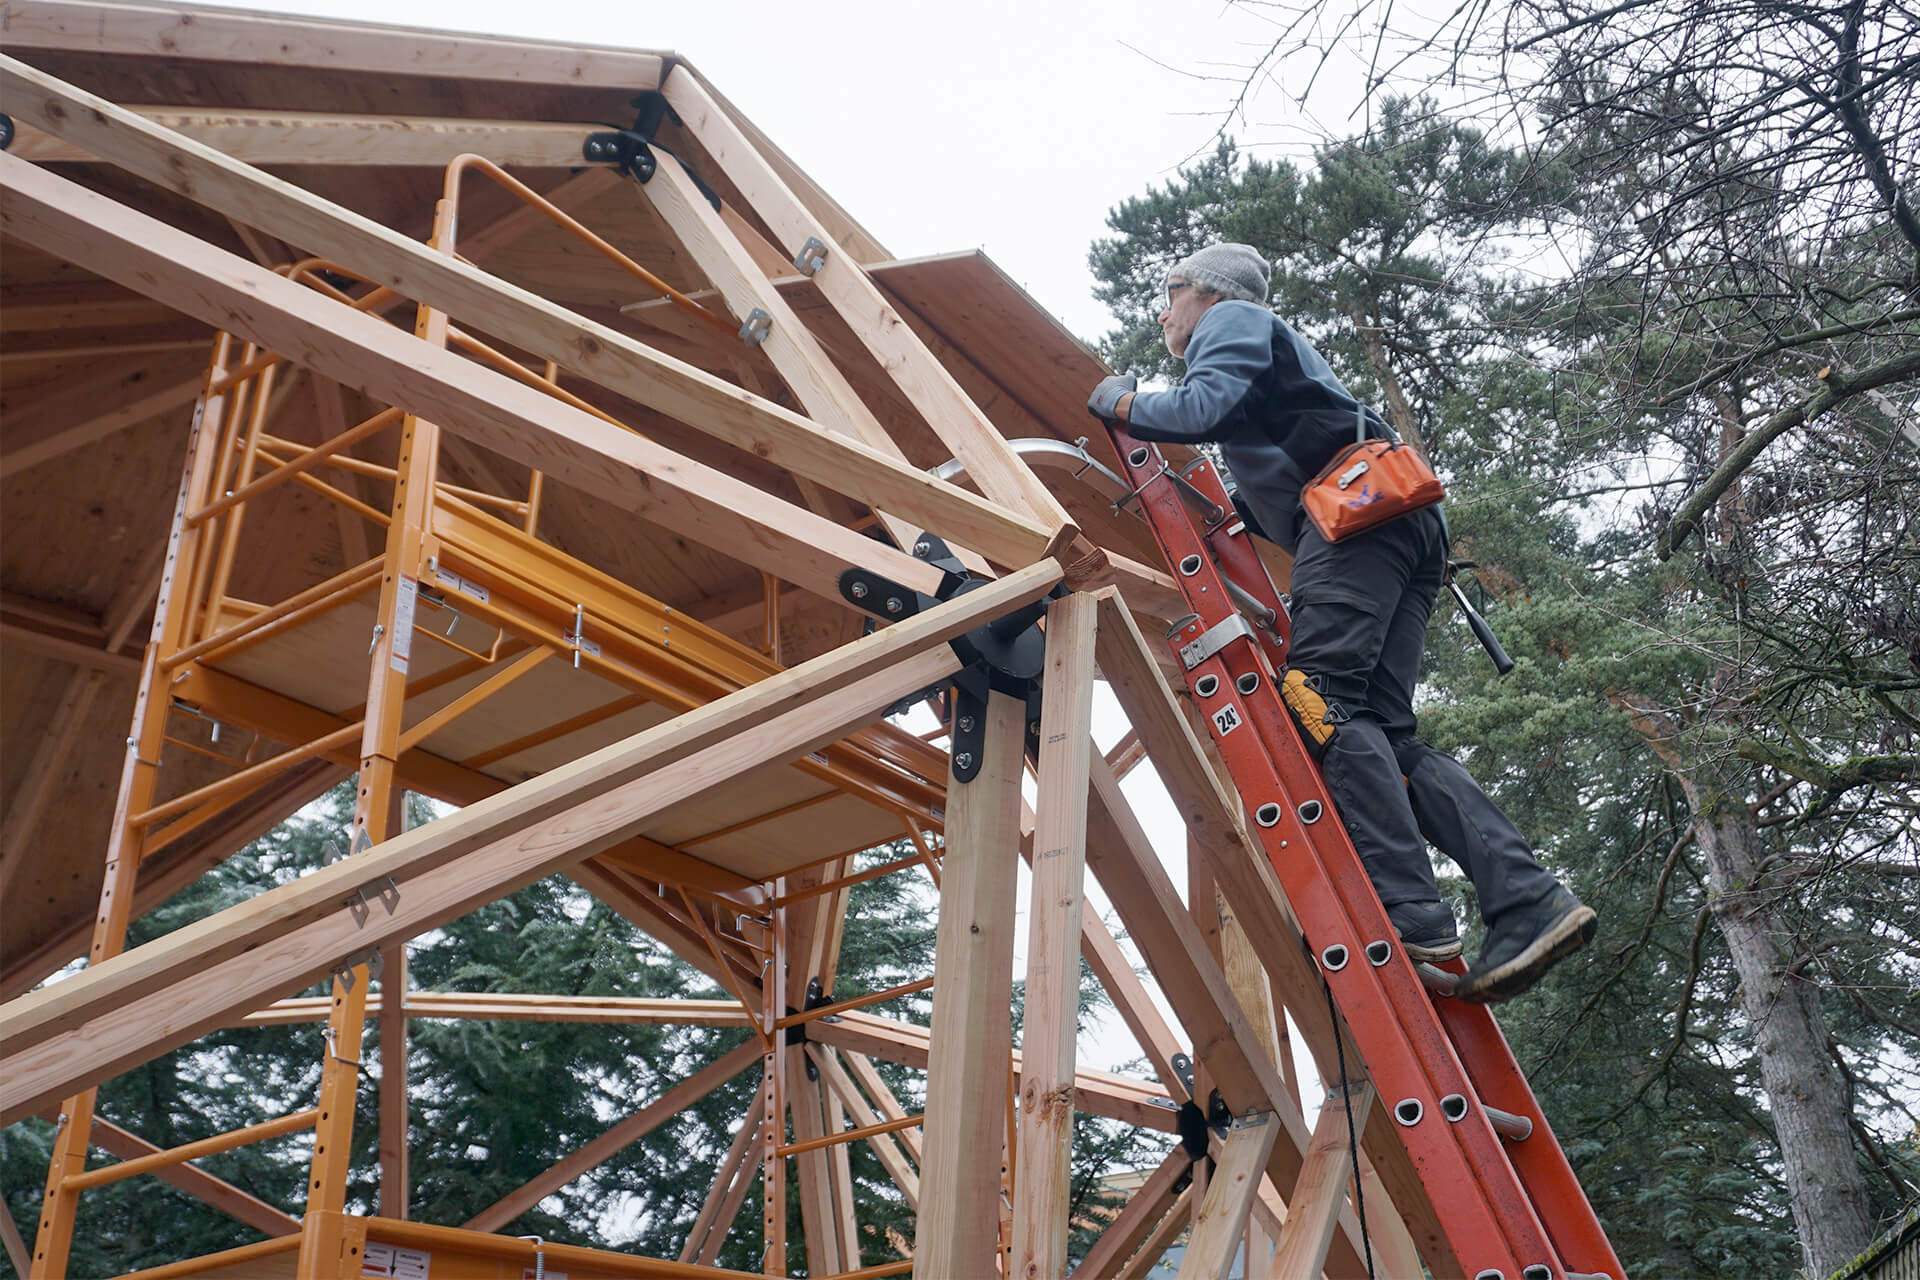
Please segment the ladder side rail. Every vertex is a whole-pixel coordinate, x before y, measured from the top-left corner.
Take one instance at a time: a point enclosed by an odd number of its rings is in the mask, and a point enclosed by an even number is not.
[[[1247,631],[1201,659],[1181,663],[1211,732],[1254,815],[1254,829],[1318,951],[1318,958],[1389,1109],[1415,1118],[1400,1133],[1468,1274],[1556,1263],[1547,1234],[1493,1131],[1485,1123],[1443,1120],[1438,1099],[1471,1091],[1469,1080],[1403,951],[1391,946],[1391,927],[1324,790],[1278,700],[1271,670]],[[1190,643],[1237,616],[1219,574],[1157,454],[1110,425],[1117,451],[1140,493],[1141,507],[1195,616],[1176,632],[1174,644]],[[1367,957],[1368,942],[1389,942],[1380,964]]]
[[[1479,1107],[1495,1106],[1532,1122],[1531,1136],[1506,1145],[1506,1153],[1530,1193],[1535,1208],[1560,1255],[1582,1272],[1624,1276],[1624,1269],[1495,1018],[1489,1007],[1440,996],[1432,1003],[1475,1087]]]

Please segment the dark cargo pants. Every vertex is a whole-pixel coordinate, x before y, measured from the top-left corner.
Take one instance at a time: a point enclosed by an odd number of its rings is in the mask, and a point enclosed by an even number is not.
[[[1446,543],[1439,511],[1430,507],[1332,545],[1302,515],[1293,570],[1290,665],[1315,680],[1337,726],[1320,764],[1341,818],[1385,906],[1438,898],[1433,869],[1421,837],[1461,866],[1475,886],[1483,919],[1491,921],[1510,907],[1532,903],[1557,883],[1535,860],[1525,839],[1458,762],[1418,740],[1413,702],[1430,614],[1444,582]]]

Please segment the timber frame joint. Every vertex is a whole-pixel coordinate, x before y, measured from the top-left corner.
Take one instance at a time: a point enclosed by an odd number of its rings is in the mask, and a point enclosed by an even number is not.
[[[953,780],[964,783],[976,777],[983,759],[987,696],[996,691],[1026,702],[1025,733],[1028,749],[1037,759],[1042,677],[1046,651],[1046,639],[1038,624],[1051,601],[1072,593],[1063,582],[1043,598],[956,637],[948,643],[964,667],[950,679],[954,689],[951,755]],[[941,538],[925,532],[916,539],[911,554],[943,572],[933,596],[906,587],[875,572],[857,567],[846,570],[839,579],[842,596],[860,609],[890,621],[899,621],[988,585],[993,580],[972,575]],[[898,711],[939,692],[936,686],[904,698],[893,710]]]

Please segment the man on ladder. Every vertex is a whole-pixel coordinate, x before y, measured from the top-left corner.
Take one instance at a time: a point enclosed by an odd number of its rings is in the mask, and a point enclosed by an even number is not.
[[[1596,915],[1537,863],[1525,839],[1458,762],[1418,740],[1413,701],[1430,613],[1447,574],[1447,528],[1436,504],[1336,542],[1327,541],[1302,510],[1301,490],[1353,436],[1357,414],[1367,413],[1381,436],[1388,430],[1346,390],[1314,347],[1264,306],[1270,283],[1269,262],[1247,245],[1223,243],[1203,248],[1170,270],[1158,318],[1169,352],[1188,363],[1184,383],[1170,391],[1137,393],[1135,377],[1109,376],[1093,390],[1088,409],[1145,442],[1217,443],[1239,487],[1236,500],[1250,524],[1294,555],[1289,668],[1283,696],[1324,776],[1350,837],[1410,957],[1422,960],[1451,960],[1462,952],[1455,919],[1440,897],[1422,836],[1467,871],[1489,929],[1480,957],[1455,992],[1463,999],[1493,1003],[1517,996],[1593,936]]]

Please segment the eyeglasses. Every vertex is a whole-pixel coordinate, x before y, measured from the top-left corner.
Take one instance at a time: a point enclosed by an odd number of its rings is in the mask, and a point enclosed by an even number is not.
[[[1174,295],[1180,291],[1192,287],[1192,281],[1180,281],[1171,283],[1165,286],[1155,299],[1155,314],[1161,313],[1170,309],[1174,300]]]

